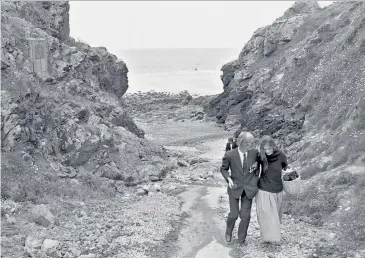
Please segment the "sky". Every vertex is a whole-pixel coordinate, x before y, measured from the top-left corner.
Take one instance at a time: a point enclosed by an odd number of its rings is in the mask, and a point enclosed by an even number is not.
[[[294,1],[70,1],[70,34],[77,40],[81,40],[94,47],[103,46],[116,55],[120,49],[156,48],[234,48],[241,49],[250,38],[256,29],[270,24],[277,18],[284,14],[287,9],[293,5]],[[331,3],[333,1],[320,1],[319,3],[322,7]]]

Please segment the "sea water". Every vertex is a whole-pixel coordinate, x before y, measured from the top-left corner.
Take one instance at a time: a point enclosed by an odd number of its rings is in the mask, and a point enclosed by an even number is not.
[[[220,78],[221,74],[221,67],[226,63],[237,59],[240,49],[230,49],[222,48],[220,49],[140,49],[120,50],[117,56],[127,63],[129,84],[128,93],[145,92],[153,90],[157,92],[168,92],[177,93],[186,90],[193,95],[208,95],[217,94],[223,92],[223,85]]]

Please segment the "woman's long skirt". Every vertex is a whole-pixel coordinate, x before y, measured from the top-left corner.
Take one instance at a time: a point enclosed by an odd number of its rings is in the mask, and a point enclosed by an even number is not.
[[[282,206],[283,192],[277,193],[271,193],[263,190],[259,190],[255,198],[256,200],[256,206],[258,222],[260,226],[261,236],[264,242],[272,242],[279,243],[281,239],[281,228],[282,210]]]

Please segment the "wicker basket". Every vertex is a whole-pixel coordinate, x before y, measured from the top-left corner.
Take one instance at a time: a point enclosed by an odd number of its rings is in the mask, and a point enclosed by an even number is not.
[[[288,194],[299,194],[301,192],[303,185],[301,180],[301,176],[299,174],[299,177],[292,181],[284,181],[283,179],[283,187],[284,191]]]

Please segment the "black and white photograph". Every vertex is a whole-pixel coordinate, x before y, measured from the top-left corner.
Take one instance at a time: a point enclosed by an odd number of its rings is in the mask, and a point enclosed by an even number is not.
[[[319,1],[311,0],[289,1],[100,1],[25,1],[1,0],[1,257],[6,258],[365,258],[365,1]]]

